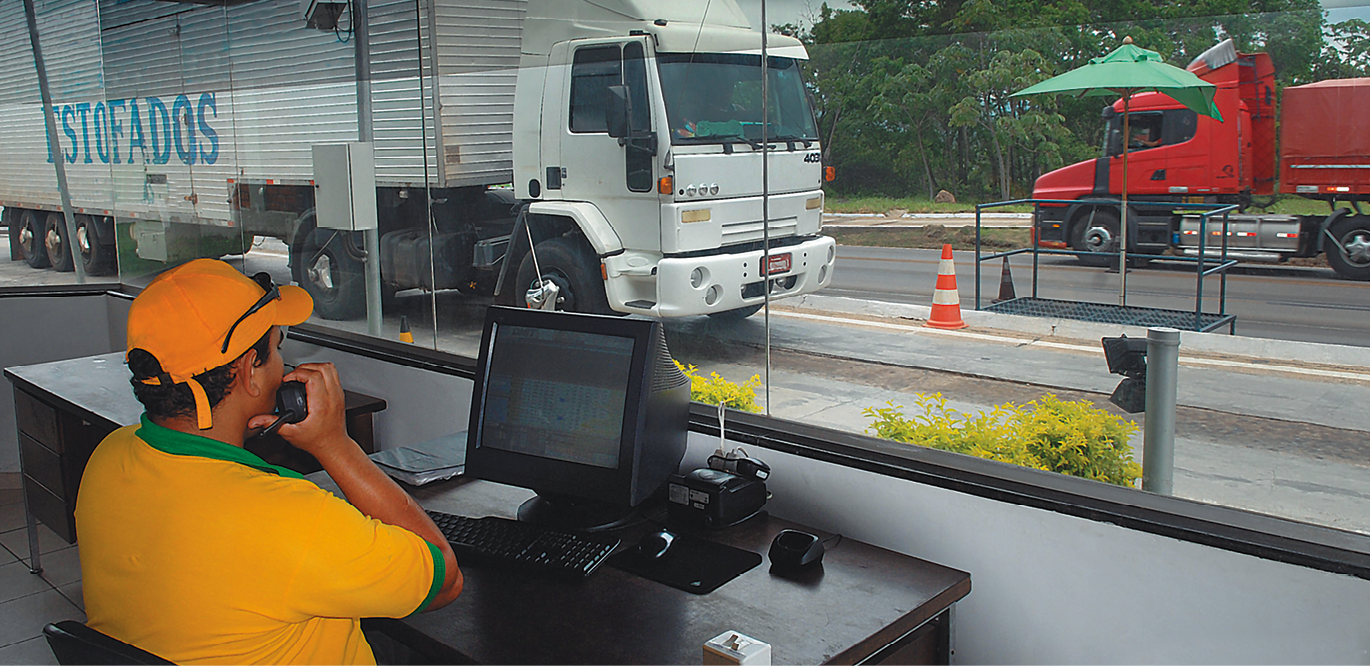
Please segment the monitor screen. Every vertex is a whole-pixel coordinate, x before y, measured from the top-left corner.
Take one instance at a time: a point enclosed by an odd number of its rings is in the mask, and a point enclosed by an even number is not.
[[[491,349],[483,412],[483,446],[515,453],[612,469],[619,467],[624,414],[634,346],[634,339],[582,332],[495,324],[494,335],[500,343]]]
[[[466,475],[535,490],[539,500],[519,508],[520,519],[587,528],[611,525],[662,489],[670,475],[677,472],[685,450],[689,413],[689,381],[671,359],[661,322],[642,318],[579,314],[493,306],[488,309],[474,381],[467,444]]]

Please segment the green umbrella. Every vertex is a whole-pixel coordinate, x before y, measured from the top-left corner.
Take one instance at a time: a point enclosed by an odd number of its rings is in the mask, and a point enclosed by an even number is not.
[[[1120,228],[1120,304],[1125,305],[1125,296],[1128,225],[1127,210],[1128,139],[1130,134],[1129,113],[1130,96],[1142,92],[1161,92],[1197,113],[1222,121],[1221,115],[1213,101],[1216,86],[1183,69],[1165,63],[1157,52],[1134,46],[1130,37],[1125,37],[1121,46],[1107,55],[1092,59],[1088,64],[1014,93],[1012,97],[1040,94],[1072,92],[1084,96],[1106,96],[1121,95],[1124,103],[1123,180]]]

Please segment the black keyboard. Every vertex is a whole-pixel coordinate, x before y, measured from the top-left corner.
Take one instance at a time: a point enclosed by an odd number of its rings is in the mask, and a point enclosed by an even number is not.
[[[513,563],[520,566],[561,574],[583,577],[589,576],[621,543],[619,539],[602,535],[567,532],[498,517],[475,518],[432,511],[427,512],[442,532],[459,558],[466,556],[481,560]]]

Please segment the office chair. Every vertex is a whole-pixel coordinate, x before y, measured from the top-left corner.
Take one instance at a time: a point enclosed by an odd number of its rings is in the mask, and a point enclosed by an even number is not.
[[[111,665],[135,664],[140,665],[160,665],[173,663],[137,647],[120,641],[76,621],[66,620],[54,624],[50,623],[43,628],[43,633],[59,663],[64,666],[78,664]]]

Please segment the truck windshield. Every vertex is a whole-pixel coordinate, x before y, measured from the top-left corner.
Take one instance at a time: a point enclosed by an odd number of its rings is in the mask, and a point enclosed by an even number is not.
[[[757,142],[762,138],[760,56],[744,54],[661,54],[658,58],[659,70],[673,144]],[[769,96],[767,138],[773,141],[816,141],[818,137],[813,116],[797,61],[791,58],[771,57],[768,62]]]

